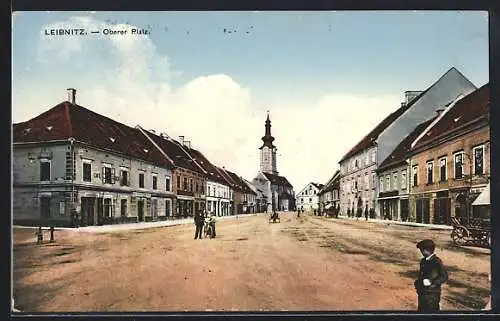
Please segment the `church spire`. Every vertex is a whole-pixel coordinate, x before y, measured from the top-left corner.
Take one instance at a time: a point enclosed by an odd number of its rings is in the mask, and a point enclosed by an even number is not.
[[[272,148],[276,147],[273,144],[274,138],[271,134],[271,121],[269,117],[269,111],[267,111],[267,118],[265,122],[265,134],[262,138],[263,143],[264,143],[262,147],[267,146],[271,148]]]

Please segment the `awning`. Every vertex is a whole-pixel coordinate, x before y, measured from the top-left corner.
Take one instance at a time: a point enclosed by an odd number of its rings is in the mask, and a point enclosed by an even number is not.
[[[483,190],[472,204],[474,206],[486,205],[490,205],[490,184],[488,184]]]

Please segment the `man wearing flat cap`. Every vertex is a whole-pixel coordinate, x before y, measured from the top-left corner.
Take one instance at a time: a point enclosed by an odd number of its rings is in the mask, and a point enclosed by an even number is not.
[[[440,308],[441,285],[448,280],[448,274],[444,267],[440,258],[438,258],[434,252],[435,248],[435,245],[433,241],[428,238],[417,243],[417,247],[423,256],[420,265],[419,277],[414,283],[418,298],[418,311],[425,312],[438,312]]]

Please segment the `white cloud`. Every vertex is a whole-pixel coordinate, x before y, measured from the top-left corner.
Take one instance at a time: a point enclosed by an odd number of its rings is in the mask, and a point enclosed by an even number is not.
[[[46,62],[50,59],[60,64],[77,59],[87,65],[98,59],[101,52],[112,53],[114,64],[105,73],[84,75],[89,85],[78,88],[78,103],[100,113],[132,126],[138,124],[147,129],[154,129],[158,132],[164,131],[174,138],[183,135],[215,164],[228,168],[251,180],[259,169],[259,149],[264,131],[265,114],[256,113],[257,108],[252,102],[251,89],[239,84],[228,75],[220,74],[198,76],[174,91],[169,83],[172,70],[167,57],[160,54],[148,36],[99,36],[91,40],[83,37],[41,37],[38,59]],[[319,98],[306,105],[296,105],[285,100],[279,105],[273,106],[271,112],[272,130],[278,150],[278,170],[290,180],[297,192],[309,181],[326,182],[337,168],[341,157],[383,118],[398,106],[400,97],[354,97],[333,93]],[[110,27],[114,29],[132,27],[125,25],[109,25],[90,17],[76,17],[41,28],[99,28]],[[57,97],[64,88],[46,88],[45,91],[54,91]],[[26,115],[19,110],[14,109],[14,113]],[[47,106],[57,104],[57,99]]]

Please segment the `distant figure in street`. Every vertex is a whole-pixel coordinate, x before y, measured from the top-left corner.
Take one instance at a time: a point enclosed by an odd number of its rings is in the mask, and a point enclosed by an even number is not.
[[[297,211],[297,217],[300,217],[301,210],[299,208]]]
[[[368,206],[367,203],[364,211],[365,220],[366,220],[367,222],[369,213],[368,209]]]
[[[316,216],[316,209],[313,210],[314,216]]]
[[[414,284],[418,297],[418,311],[423,312],[436,312],[440,310],[441,285],[448,280],[448,274],[443,265],[442,261],[438,258],[434,252],[435,248],[435,244],[432,240],[426,239],[417,243],[417,247],[423,255],[420,265],[419,276],[417,280],[415,280]]]
[[[202,237],[202,232],[203,228],[204,220],[201,213],[200,212],[196,212],[194,218],[194,222],[196,227],[194,240],[195,239],[201,239]]]

